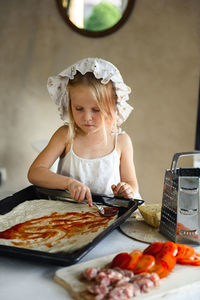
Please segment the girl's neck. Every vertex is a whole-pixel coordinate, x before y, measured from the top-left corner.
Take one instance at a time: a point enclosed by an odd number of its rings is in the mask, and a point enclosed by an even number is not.
[[[91,140],[94,142],[97,141],[101,141],[105,140],[106,141],[112,133],[112,128],[109,126],[107,126],[97,131],[86,133],[81,130],[77,131],[77,135],[76,133],[75,138],[78,137],[78,138],[88,140],[88,141]]]
[[[81,132],[81,133],[77,135],[77,138],[81,140],[89,143],[91,142],[96,144],[105,143],[105,145],[107,141],[111,135],[111,132],[107,132],[106,129],[104,132],[103,130],[100,132],[88,133],[88,134]]]
[[[113,135],[102,132],[103,133],[82,134],[84,133],[77,134],[77,135],[74,140],[74,144],[73,147],[75,153],[79,156],[85,158],[95,158],[104,156],[112,152],[114,148],[115,144],[114,136]]]

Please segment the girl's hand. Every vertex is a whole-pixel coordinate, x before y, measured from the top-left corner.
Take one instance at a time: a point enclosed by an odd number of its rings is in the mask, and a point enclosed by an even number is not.
[[[134,190],[128,183],[124,182],[121,182],[116,185],[112,185],[111,187],[115,196],[118,196],[126,198],[132,198],[132,199],[134,198],[134,194],[135,194]]]
[[[92,198],[90,188],[85,185],[77,180],[73,179],[72,180],[68,186],[68,189],[71,195],[71,197],[79,202],[86,200],[88,201],[89,206],[92,206]]]

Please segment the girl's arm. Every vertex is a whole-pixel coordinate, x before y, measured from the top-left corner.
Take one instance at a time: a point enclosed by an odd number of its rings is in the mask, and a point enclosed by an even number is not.
[[[33,163],[30,168],[28,172],[28,178],[31,183],[40,186],[48,188],[57,189],[64,189],[62,190],[68,189],[70,193],[72,198],[78,201],[82,201],[86,199],[91,206],[92,204],[92,198],[91,193],[89,188],[77,180],[73,178],[54,173],[50,169],[53,164],[56,160],[59,157],[66,152],[66,147],[69,146],[68,141],[68,126],[62,126],[55,132],[47,146],[38,156]]]
[[[67,136],[68,130],[67,126],[63,126],[58,129],[54,134],[45,149],[40,153],[32,164],[28,172],[28,178],[30,182],[36,185],[50,188],[61,189],[67,189],[70,179],[70,178],[60,175],[56,174],[50,170],[49,170],[58,157],[59,157],[64,153],[66,146]]]
[[[127,198],[134,198],[135,195],[138,191],[138,185],[135,168],[133,158],[133,148],[131,140],[129,136],[125,133],[124,134],[120,134],[118,137],[118,146],[121,152],[120,165],[120,170],[121,182],[116,185],[117,186],[113,185],[112,187],[114,195],[119,196],[121,196]]]

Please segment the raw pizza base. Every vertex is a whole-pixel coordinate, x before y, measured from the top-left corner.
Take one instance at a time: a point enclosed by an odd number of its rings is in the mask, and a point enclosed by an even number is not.
[[[0,216],[0,245],[12,246],[38,250],[51,253],[60,252],[71,252],[81,248],[90,242],[110,225],[113,223],[117,216],[107,218],[99,215],[96,207],[90,207],[86,204],[65,202],[66,201],[59,201],[39,199],[39,200],[26,201],[20,204],[7,214]]]

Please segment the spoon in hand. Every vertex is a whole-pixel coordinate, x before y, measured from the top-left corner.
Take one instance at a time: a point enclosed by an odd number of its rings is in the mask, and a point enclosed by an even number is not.
[[[94,202],[93,201],[93,205],[97,207],[98,210],[100,215],[106,217],[114,216],[115,215],[118,213],[118,208],[116,207],[104,206],[98,205]],[[65,200],[72,201],[74,202],[76,200],[73,200],[69,192],[66,189],[67,196],[65,196]],[[80,202],[83,203],[87,203],[85,199],[84,201]]]
[[[94,202],[93,201],[93,205],[97,207],[98,210],[100,215],[106,217],[108,217],[116,215],[118,212],[118,208],[116,207],[112,207],[106,206],[108,207],[104,206],[98,205]]]

